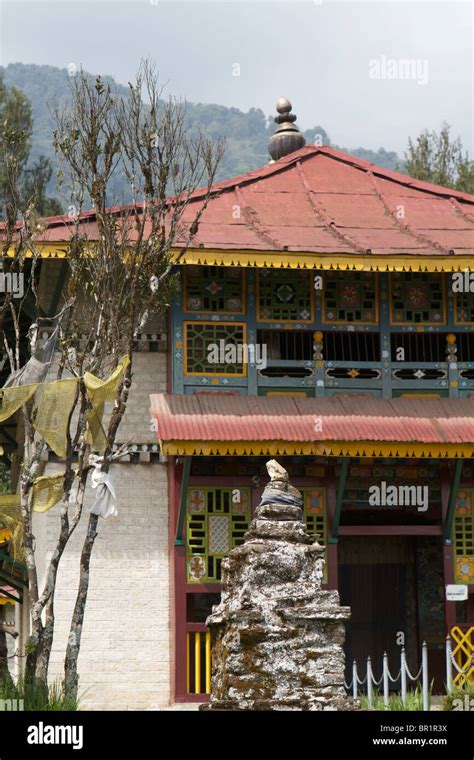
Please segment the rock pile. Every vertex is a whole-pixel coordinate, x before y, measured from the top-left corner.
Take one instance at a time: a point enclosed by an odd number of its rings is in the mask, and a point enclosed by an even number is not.
[[[307,533],[303,518],[303,501],[300,492],[290,484],[287,472],[273,459],[266,466],[272,481],[266,486],[244,544],[232,550],[222,565],[222,602],[214,608],[206,623],[212,632],[213,652],[211,702],[203,709],[232,710],[343,710],[354,708],[344,689],[344,623],[350,616],[350,609],[339,605],[338,592],[321,590],[324,549]]]

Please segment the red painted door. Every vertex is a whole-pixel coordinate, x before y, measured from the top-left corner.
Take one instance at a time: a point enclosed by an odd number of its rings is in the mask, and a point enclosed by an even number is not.
[[[380,678],[384,651],[389,655],[389,668],[394,674],[398,672],[400,657],[400,647],[397,643],[397,633],[406,631],[405,608],[405,567],[401,564],[344,564],[340,566],[339,587],[341,603],[350,606],[352,611],[351,619],[346,628],[346,682],[351,682],[352,661],[356,660],[360,677],[364,676],[367,657],[371,657],[373,670],[375,678]]]

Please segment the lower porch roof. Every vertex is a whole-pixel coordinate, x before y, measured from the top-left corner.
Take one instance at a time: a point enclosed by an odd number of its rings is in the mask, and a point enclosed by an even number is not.
[[[241,396],[209,392],[190,395],[151,394],[151,413],[156,426],[158,439],[164,454],[185,456],[196,455],[300,455],[368,457],[474,458],[474,399],[415,398],[375,399],[366,396],[343,394],[328,398],[278,397]]]

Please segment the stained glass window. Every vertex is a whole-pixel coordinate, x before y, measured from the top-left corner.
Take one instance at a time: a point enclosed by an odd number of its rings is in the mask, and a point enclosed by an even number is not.
[[[245,533],[249,528],[251,511],[250,489],[242,487],[226,487],[220,488],[192,487],[188,489],[186,539],[186,565],[188,582],[193,583],[220,582],[221,576],[221,562],[231,549],[243,543]]]
[[[374,324],[378,322],[377,286],[376,275],[370,272],[366,273],[327,272],[324,276],[324,304],[323,321],[335,323],[353,323]]]
[[[248,358],[245,354],[244,348],[245,338],[245,324],[241,323],[205,322],[184,322],[185,336],[185,373],[189,375],[212,374],[246,376],[246,362]]]
[[[453,533],[453,539],[456,582],[470,584],[474,584],[474,489],[460,489],[458,495],[455,514]]]
[[[230,267],[204,266],[185,266],[185,288],[184,311],[196,312],[244,313],[245,308],[244,297],[244,270],[240,268]]]
[[[436,273],[419,273],[404,272],[391,274],[391,320],[393,324],[445,324],[445,297],[443,276]]]
[[[313,322],[312,293],[312,276],[310,272],[296,269],[258,269],[258,307],[257,320],[263,322],[276,321]]]
[[[474,323],[474,293],[467,292],[465,293],[459,293],[455,295],[455,324],[469,324]]]

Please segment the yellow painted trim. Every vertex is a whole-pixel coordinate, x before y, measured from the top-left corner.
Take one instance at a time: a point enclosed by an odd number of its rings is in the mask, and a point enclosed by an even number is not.
[[[407,255],[394,253],[390,255],[370,254],[349,254],[276,251],[228,250],[196,248],[189,248],[181,257],[181,250],[174,247],[171,251],[171,259],[175,260],[180,257],[178,264],[229,266],[276,268],[288,267],[315,270],[342,270],[384,272],[461,272],[472,267],[473,255],[429,255]],[[67,258],[68,240],[53,243],[37,243],[35,247],[40,258]],[[16,254],[12,245],[7,254],[10,258]],[[33,254],[29,250],[25,257],[32,258]]]
[[[459,272],[472,267],[473,255],[436,256],[392,254],[394,255],[366,254],[337,254],[276,251],[229,250],[190,248],[179,259],[178,265],[191,264],[198,265],[235,266],[265,268],[280,268],[285,267],[324,270],[342,270],[384,272]],[[180,249],[171,249],[172,260],[176,260],[180,254]]]
[[[256,314],[257,312],[256,322],[264,324],[275,323],[287,325],[298,324],[312,324],[315,320],[315,302],[314,291],[309,271],[308,276],[310,292],[310,319],[306,320],[287,320],[272,318],[274,319],[263,319],[260,314],[260,271],[256,279]]]
[[[430,393],[415,392],[411,393],[404,393],[400,394],[399,398],[440,398],[442,397],[440,393]]]
[[[4,597],[0,597],[0,605],[4,605],[9,604],[16,605],[18,602],[12,599]]]
[[[202,692],[200,690],[201,670],[201,653],[200,648],[201,636],[200,632],[195,632],[194,636],[195,640],[195,684],[194,693],[198,694]]]
[[[338,321],[326,319],[326,299],[327,291],[325,287],[323,287],[322,299],[322,323],[325,324],[344,325],[353,324],[371,326],[378,326],[380,321],[379,292],[379,279],[374,272],[375,282],[375,321],[370,322],[360,321],[355,322],[345,321]]]
[[[446,291],[446,285],[445,278],[441,276],[441,282],[443,299],[442,310],[442,321],[436,322],[429,322],[415,323],[416,329],[417,328],[422,328],[426,326],[445,326],[447,323],[447,314]],[[390,325],[399,327],[400,326],[404,326],[413,325],[414,323],[410,322],[398,322],[394,321],[393,316],[392,291],[392,276],[389,279],[389,301],[390,321]],[[419,330],[417,331],[423,332],[423,330]]]
[[[205,677],[205,689],[206,693],[211,693],[211,634],[209,630],[206,633],[206,637],[205,641],[206,647],[206,661],[205,666],[206,670]]]
[[[55,243],[35,243],[35,254],[40,258],[45,258],[62,259],[67,257],[68,242],[66,241]],[[6,255],[11,258],[15,256],[15,251],[14,246],[11,246]],[[31,250],[25,251],[26,258],[33,258],[34,254]]]
[[[189,325],[222,325],[242,326],[243,330],[243,343],[247,345],[247,323],[245,322],[211,321],[191,320],[183,321],[183,357],[184,361],[183,366],[183,372],[184,376],[189,377],[246,377],[247,375],[247,363],[243,362],[243,367],[244,371],[241,373],[217,373],[207,372],[203,373],[189,372],[187,370],[187,329]]]
[[[434,458],[474,458],[474,444],[435,444],[412,442],[335,441],[291,442],[279,440],[255,441],[187,441],[171,440],[160,443],[164,454],[181,456],[188,455],[203,455],[207,456],[218,455],[309,455],[342,457],[347,456],[353,457]]]
[[[238,311],[227,311],[203,310],[190,310],[186,308],[187,298],[188,267],[184,266],[183,289],[183,313],[188,314],[209,314],[228,315],[245,316],[246,312],[246,303],[247,299],[246,284],[246,278],[243,269],[241,272],[242,298],[242,310]]]
[[[294,397],[308,397],[308,394],[303,391],[281,391],[276,390],[272,391],[268,391],[265,395],[267,397],[285,396]]]
[[[186,691],[189,695],[190,691],[190,634],[188,631],[186,634]]]

